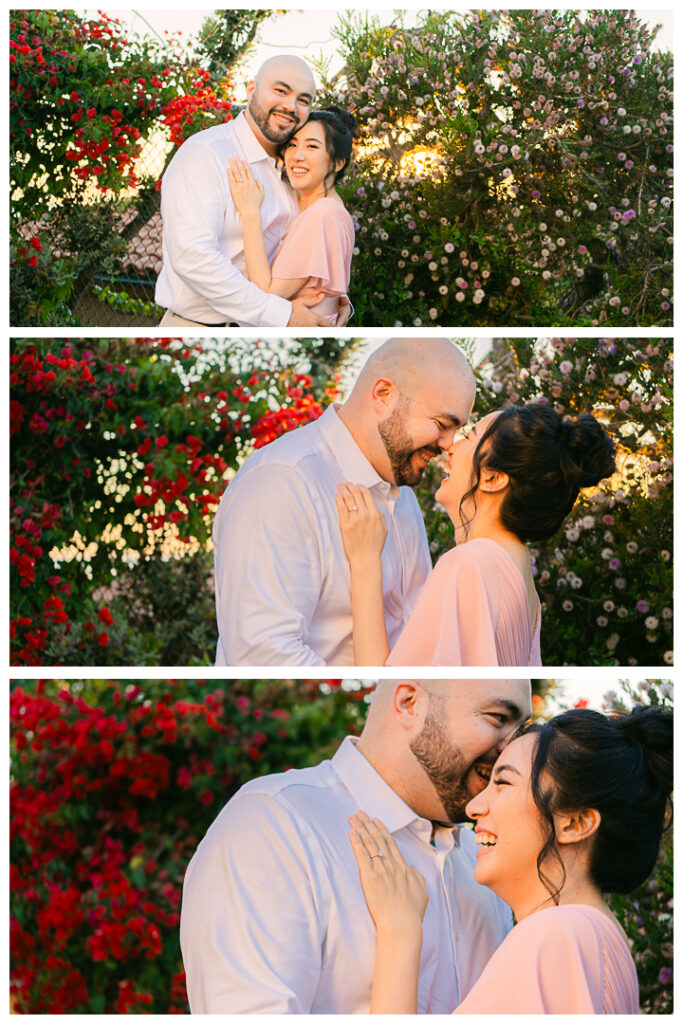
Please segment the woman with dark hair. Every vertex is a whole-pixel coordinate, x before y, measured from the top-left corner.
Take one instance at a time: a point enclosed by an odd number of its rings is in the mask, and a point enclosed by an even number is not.
[[[608,893],[628,893],[643,883],[653,870],[671,806],[673,779],[673,715],[658,708],[637,708],[628,716],[609,717],[587,709],[568,711],[543,724],[532,724],[505,748],[494,765],[488,785],[467,806],[479,846],[475,877],[509,904],[517,922],[468,993],[462,993],[456,1013],[522,1014],[555,1013],[639,1013],[638,979],[626,936],[603,896]],[[429,901],[422,877],[406,863],[386,827],[362,814],[351,817],[351,842],[358,861],[362,886],[378,933],[371,1013],[417,1013],[422,922]]]
[[[572,508],[582,487],[594,486],[615,471],[614,444],[594,416],[585,413],[574,420],[563,420],[554,410],[539,402],[521,406],[511,406],[483,418],[461,439],[455,441],[447,453],[448,471],[436,495],[454,524],[456,546],[443,555],[428,578],[414,610],[390,653],[384,621],[381,555],[387,528],[368,489],[358,485],[340,484],[337,501],[345,549],[350,566],[355,664],[365,665],[495,665],[540,666],[540,602],[535,588],[528,542],[547,538],[557,531]]]
[[[259,208],[263,200],[263,185],[255,180],[247,163],[236,158],[230,161],[228,175],[233,200],[242,220],[247,278],[264,290],[289,299],[322,294],[323,299],[312,308],[328,318],[331,325],[336,323],[339,296],[347,293],[355,234],[353,222],[335,188],[335,183],[343,177],[351,157],[353,142],[357,134],[355,117],[332,105],[329,109],[313,111],[298,131],[280,147],[279,156],[283,161],[285,178],[297,195],[300,211],[269,267]]]

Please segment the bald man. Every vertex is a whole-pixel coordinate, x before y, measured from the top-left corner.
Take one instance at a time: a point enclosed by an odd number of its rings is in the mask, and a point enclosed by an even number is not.
[[[309,309],[320,299],[316,296],[290,301],[263,291],[246,278],[241,219],[233,203],[227,177],[228,161],[235,156],[249,163],[253,176],[265,186],[261,214],[268,257],[271,262],[298,211],[293,195],[283,180],[276,159],[277,147],[308,119],[315,91],[315,81],[307,64],[298,57],[285,55],[268,59],[247,87],[248,106],[235,120],[203,130],[189,138],[175,154],[163,176],[161,206],[163,225],[162,251],[163,261],[155,293],[156,302],[167,309],[160,325],[173,327],[270,326],[329,326],[329,321]],[[348,309],[340,313],[342,327],[348,318]]]
[[[193,856],[184,880],[180,936],[192,1013],[368,1014],[374,965],[375,929],[364,899],[349,838],[348,816],[361,810],[384,823],[407,860],[424,876],[430,899],[424,920],[418,996],[418,1013],[450,1013],[465,998],[512,924],[509,909],[489,890],[474,881],[476,850],[474,832],[457,826],[466,820],[466,805],[484,786],[498,755],[530,712],[530,686],[527,680],[412,680],[380,682],[360,739],[346,738],[332,759],[314,767],[256,779],[244,786],[223,809]]]
[[[474,377],[465,357],[449,340],[435,339],[392,339],[378,349],[363,368],[346,403],[329,407],[319,420],[284,435],[248,458],[222,496],[213,527],[218,642],[215,664],[260,666],[321,665],[345,666],[354,664],[349,569],[343,546],[335,497],[338,484],[346,481],[367,486],[386,521],[388,534],[382,554],[384,605],[389,644],[393,646],[417,600],[432,565],[422,515],[413,491],[430,460],[451,446],[455,431],[469,419],[475,394]]]

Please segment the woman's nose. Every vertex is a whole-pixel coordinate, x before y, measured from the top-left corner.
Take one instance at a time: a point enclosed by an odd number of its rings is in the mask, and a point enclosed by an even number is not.
[[[483,798],[483,794],[487,791],[484,790],[472,798],[466,807],[466,815],[470,818],[475,819],[485,813],[486,807],[485,801]]]

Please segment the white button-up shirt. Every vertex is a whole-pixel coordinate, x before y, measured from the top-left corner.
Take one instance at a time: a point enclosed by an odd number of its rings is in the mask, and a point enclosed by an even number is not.
[[[291,315],[291,302],[265,292],[246,279],[241,219],[232,200],[227,177],[228,159],[236,156],[248,162],[255,178],[264,184],[264,199],[260,210],[268,258],[270,263],[298,210],[291,192],[283,181],[275,160],[264,150],[241,113],[235,120],[204,130],[189,138],[176,153],[163,176],[161,194],[163,264],[156,286],[156,302],[185,318],[207,324],[231,322],[244,326],[286,326]]]
[[[344,551],[335,497],[338,483],[346,480],[368,486],[385,519],[389,533],[382,553],[385,618],[390,645],[394,644],[432,567],[420,508],[410,488],[399,488],[382,479],[360,449],[332,405],[317,421],[288,433],[251,455],[230,483],[221,500],[213,526],[216,604],[219,635],[216,665],[350,665],[354,664],[349,565]]]
[[[369,1013],[376,937],[360,884],[356,861],[349,840],[348,816],[361,809],[384,822],[408,862],[424,876],[429,894],[419,975],[418,1013],[450,1013],[468,993],[512,925],[509,908],[472,877],[476,859],[474,836],[468,829],[435,827],[409,809],[347,737],[332,760],[304,770],[296,770],[251,781],[226,805],[201,842],[188,868],[184,881],[180,937],[192,1013]]]

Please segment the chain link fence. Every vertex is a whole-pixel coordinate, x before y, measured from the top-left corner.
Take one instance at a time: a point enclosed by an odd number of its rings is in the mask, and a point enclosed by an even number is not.
[[[139,187],[116,201],[112,227],[118,231],[122,245],[116,269],[110,273],[94,262],[91,269],[80,276],[74,299],[74,318],[83,325],[107,327],[148,327],[157,325],[163,312],[154,302],[154,290],[162,259],[162,227],[159,183],[172,148],[164,132],[155,132],[147,139],[136,163],[136,173],[140,181]],[[103,207],[111,205],[99,195],[93,200]],[[111,219],[111,211],[106,211],[107,219]]]

